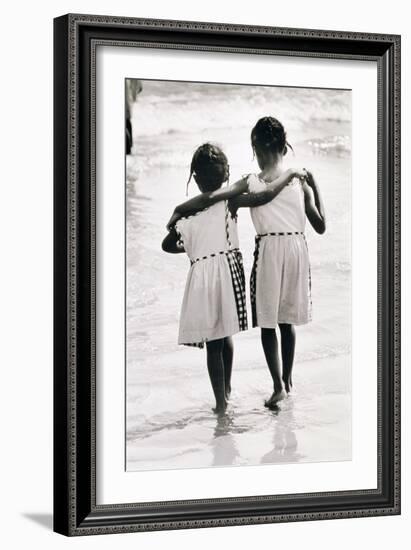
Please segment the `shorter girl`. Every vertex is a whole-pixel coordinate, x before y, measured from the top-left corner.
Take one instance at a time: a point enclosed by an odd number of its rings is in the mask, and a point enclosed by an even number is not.
[[[240,254],[236,223],[229,213],[226,201],[222,201],[193,216],[182,218],[171,228],[162,245],[163,250],[171,253],[186,252],[189,257],[191,264],[187,279],[181,311],[178,344],[192,345],[202,347],[206,342],[208,371],[216,401],[215,412],[220,413],[225,410],[231,389],[231,375],[233,355],[232,335],[247,328],[247,314],[245,296],[245,282],[241,252]],[[228,178],[229,172],[228,161],[222,150],[211,144],[206,143],[198,148],[194,154],[191,165],[191,172],[201,192],[211,192],[217,190]]]

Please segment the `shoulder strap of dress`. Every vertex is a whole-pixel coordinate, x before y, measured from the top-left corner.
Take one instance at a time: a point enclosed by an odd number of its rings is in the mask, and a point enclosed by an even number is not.
[[[224,201],[225,205],[225,224],[226,238],[228,245],[229,250],[233,249],[232,248],[232,245],[230,237],[230,230],[229,219],[230,213],[228,203],[228,201]]]

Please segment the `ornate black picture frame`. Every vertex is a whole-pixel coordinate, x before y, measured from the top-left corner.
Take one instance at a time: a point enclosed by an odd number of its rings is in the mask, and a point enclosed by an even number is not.
[[[54,527],[55,531],[68,536],[141,531],[386,515],[400,514],[400,36],[389,35],[141,19],[70,14],[54,19],[54,291]],[[374,490],[358,490],[337,492],[254,497],[222,498],[205,500],[106,505],[96,505],[96,330],[96,196],[95,105],[96,49],[99,44],[277,55],[377,61],[378,68],[378,218],[378,427],[378,488]]]

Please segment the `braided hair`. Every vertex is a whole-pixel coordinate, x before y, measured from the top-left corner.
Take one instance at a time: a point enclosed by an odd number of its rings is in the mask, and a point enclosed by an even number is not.
[[[260,118],[252,130],[251,135],[251,142],[253,149],[265,153],[269,152],[274,153],[281,153],[286,154],[288,148],[292,149],[286,138],[286,133],[283,125],[279,120],[270,116]]]
[[[214,191],[221,187],[222,183],[229,179],[229,167],[227,158],[223,151],[216,145],[210,143],[206,143],[197,148],[192,159],[189,178],[187,184],[187,189],[192,176],[194,175],[196,181],[201,187],[203,191]]]

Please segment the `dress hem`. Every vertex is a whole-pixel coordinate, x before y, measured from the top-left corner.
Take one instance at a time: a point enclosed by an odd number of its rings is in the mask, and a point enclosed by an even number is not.
[[[312,322],[312,318],[307,319],[309,320],[298,321],[290,320],[278,320],[277,322],[271,323],[260,323],[260,322],[253,324],[253,328],[275,328],[280,324],[288,324],[298,326],[300,326],[308,324]]]
[[[179,338],[178,345],[194,345],[202,343],[203,344],[207,342],[221,339],[232,336],[239,333],[239,332],[243,332],[248,329],[242,329],[238,326],[237,328],[229,331],[224,331],[224,333],[220,334],[213,335],[209,337],[193,338],[188,339],[182,342]]]

